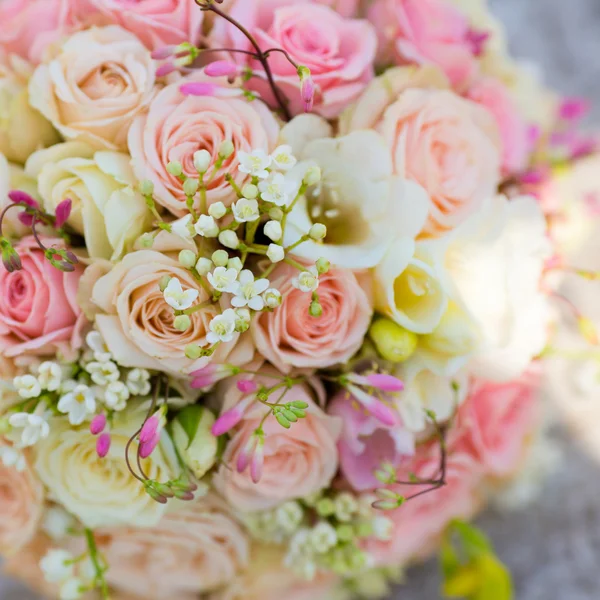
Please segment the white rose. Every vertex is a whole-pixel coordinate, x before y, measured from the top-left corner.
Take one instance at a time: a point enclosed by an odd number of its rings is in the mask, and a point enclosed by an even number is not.
[[[147,495],[141,483],[129,473],[124,459],[126,442],[136,432],[143,420],[147,407],[140,407],[121,413],[116,417],[110,429],[111,443],[109,454],[103,459],[98,457],[95,450],[96,438],[90,434],[88,427],[72,428],[65,419],[53,419],[50,435],[35,446],[35,469],[54,498],[86,526],[91,528],[127,525],[141,527],[150,527],[156,525],[165,513],[166,506],[158,503]],[[170,441],[166,435],[159,447],[143,464],[147,476],[157,481],[166,481],[177,475],[176,458]],[[135,459],[137,442],[131,444],[131,457]]]
[[[484,204],[481,210],[456,230],[450,238],[445,260],[451,283],[464,306],[479,328],[481,341],[474,355],[472,366],[477,376],[497,381],[510,380],[520,375],[534,357],[542,351],[546,343],[549,309],[547,297],[540,289],[540,281],[545,261],[550,255],[551,248],[547,236],[547,225],[541,209],[535,199],[526,196],[508,200],[500,195]]]
[[[59,203],[68,197],[74,203],[68,223],[85,238],[87,250],[92,258],[118,259],[131,247],[136,239],[151,226],[151,216],[144,199],[135,189],[135,178],[131,169],[128,155],[111,151],[96,151],[90,146],[82,142],[66,142],[34,153],[26,163],[26,173],[38,179],[39,191],[47,211],[53,213]]]
[[[34,151],[42,147],[48,146],[59,141],[59,135],[51,124],[35,109],[30,105],[27,87],[28,81],[33,71],[33,67],[27,62],[15,55],[7,55],[0,47],[0,152],[4,154],[9,161],[24,163],[29,155]]]

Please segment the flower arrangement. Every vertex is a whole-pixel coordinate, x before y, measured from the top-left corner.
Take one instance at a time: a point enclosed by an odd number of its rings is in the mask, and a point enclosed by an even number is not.
[[[541,436],[540,369],[551,339],[557,271],[571,271],[594,281],[598,276],[565,263],[565,215],[572,214],[555,175],[593,159],[597,142],[577,129],[587,104],[555,96],[506,54],[502,31],[481,0],[170,0],[6,0],[0,4],[0,484],[0,548],[7,570],[48,596],[71,600],[81,597],[226,600],[383,597],[409,564],[441,548],[447,597],[511,598],[510,577],[485,537],[467,521],[510,484],[533,494],[530,453]],[[598,214],[597,196],[589,189],[579,204],[587,219]],[[585,339],[597,344],[593,325],[570,304]]]

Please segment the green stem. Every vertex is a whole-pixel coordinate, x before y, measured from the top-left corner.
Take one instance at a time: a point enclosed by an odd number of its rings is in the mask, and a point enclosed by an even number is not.
[[[229,183],[234,190],[239,199],[243,197],[243,196],[242,192],[230,173],[227,173],[225,176],[226,181]]]
[[[284,260],[284,262],[285,262],[291,266],[292,266],[303,272],[307,270],[306,266],[303,265],[297,261],[288,257],[287,256]]]
[[[106,567],[100,564],[100,557],[92,529],[86,528],[85,531],[86,540],[88,545],[90,559],[94,567],[96,574],[96,585],[99,589],[103,599],[109,599],[109,592],[108,585],[104,576],[106,569]]]
[[[300,238],[294,243],[289,246],[283,248],[286,253],[289,252],[301,244],[311,239],[309,235],[307,234],[306,234]]]
[[[190,315],[203,309],[213,304],[213,300],[208,300],[206,301],[191,307],[181,312],[185,315]]]
[[[208,209],[207,202],[207,191],[206,186],[204,182],[204,174],[199,174],[199,190],[201,202],[200,203],[200,214],[207,214]]]

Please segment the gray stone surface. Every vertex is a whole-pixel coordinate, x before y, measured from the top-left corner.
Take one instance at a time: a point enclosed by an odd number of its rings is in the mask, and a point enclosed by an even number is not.
[[[568,433],[562,432],[558,437],[565,450],[564,467],[547,482],[544,494],[533,507],[512,514],[489,512],[480,519],[480,523],[493,539],[501,557],[510,567],[516,579],[516,600],[594,600],[600,598],[600,510],[598,500],[600,496],[600,461],[578,445]],[[587,95],[597,103],[591,122],[600,123],[600,0],[491,0],[493,8],[509,29],[512,50],[516,56],[533,59],[541,65],[547,74],[547,82],[565,93]],[[438,564],[432,561],[410,571],[407,585],[400,587],[394,596],[398,600],[436,600],[439,596]],[[14,583],[0,580],[0,600],[36,600]]]

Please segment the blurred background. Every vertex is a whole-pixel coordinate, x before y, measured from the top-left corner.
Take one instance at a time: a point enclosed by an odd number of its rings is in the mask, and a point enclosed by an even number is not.
[[[559,363],[551,364],[546,393],[552,420],[561,424],[551,426],[552,445],[546,450],[553,460],[559,455],[557,467],[544,485],[543,493],[532,505],[509,512],[491,509],[479,519],[479,524],[491,537],[501,558],[511,570],[515,580],[516,600],[597,600],[600,596],[600,374],[597,365],[591,375],[588,366]],[[505,23],[513,55],[538,65],[547,83],[565,94],[588,96],[596,105],[587,123],[592,127],[600,123],[600,0],[489,0],[495,14]],[[437,561],[433,561],[408,571],[406,585],[399,587],[394,596],[398,600],[438,600],[440,583]],[[565,291],[587,315],[600,325],[600,283],[565,279]],[[583,268],[600,268],[600,241],[595,240],[584,247],[573,263]],[[19,586],[0,577],[0,600],[36,600]],[[561,333],[561,344],[576,344],[576,334],[568,329]],[[583,395],[579,372],[585,368],[586,387]],[[597,174],[600,189],[600,169]]]

